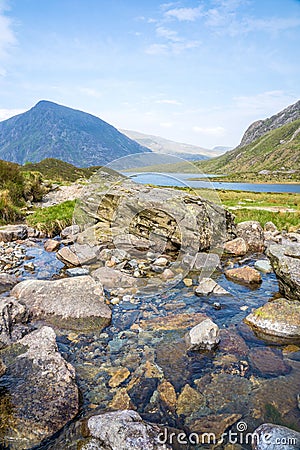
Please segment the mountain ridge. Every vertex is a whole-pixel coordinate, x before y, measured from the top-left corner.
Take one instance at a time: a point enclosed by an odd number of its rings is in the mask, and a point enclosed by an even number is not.
[[[218,148],[212,150],[191,144],[187,144],[160,137],[155,135],[142,133],[137,131],[130,130],[120,129],[120,131],[132,139],[152,150],[153,152],[163,154],[169,154],[177,156],[191,160],[200,159],[205,159],[219,155],[223,151],[218,151]]]
[[[23,164],[27,162],[38,162],[46,158],[57,158],[74,165],[83,167],[106,164],[115,159],[132,154],[150,152],[152,151],[144,147],[121,133],[114,127],[96,116],[46,100],[41,100],[28,111],[0,122],[0,159]]]

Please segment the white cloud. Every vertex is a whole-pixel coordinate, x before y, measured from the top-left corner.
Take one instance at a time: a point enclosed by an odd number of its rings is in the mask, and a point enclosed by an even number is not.
[[[202,6],[197,6],[199,7],[191,8],[175,8],[167,10],[164,15],[169,18],[175,18],[180,21],[195,21],[195,20],[203,15],[203,11]]]
[[[214,136],[222,136],[225,134],[225,130],[224,127],[219,126],[215,127],[204,127],[194,126],[192,129],[194,132],[207,135]]]
[[[12,45],[16,44],[16,38],[12,27],[13,23],[11,19],[6,15],[7,8],[4,2],[0,3],[0,58],[7,55],[8,50]]]
[[[168,52],[168,45],[164,44],[152,44],[146,48],[146,53],[150,55],[160,55],[167,54]]]
[[[163,100],[158,100],[154,103],[162,104],[177,105],[179,106],[183,104],[182,103],[176,100],[168,99],[161,99]]]
[[[161,26],[160,26],[156,28],[156,33],[158,37],[162,37],[173,42],[180,42],[182,39],[179,37],[177,32]]]
[[[268,19],[255,19],[249,18],[246,22],[246,31],[263,31],[271,33],[278,33],[278,32],[294,28],[300,27],[300,19],[291,17],[287,18],[272,17]]]
[[[23,109],[0,109],[0,121],[5,121],[3,120],[9,119],[9,118],[22,113],[26,111]]]

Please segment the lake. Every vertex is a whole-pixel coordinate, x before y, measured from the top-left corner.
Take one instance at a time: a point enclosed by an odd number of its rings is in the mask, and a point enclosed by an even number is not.
[[[172,186],[198,188],[232,190],[236,190],[256,192],[288,193],[300,193],[300,184],[273,184],[237,183],[209,181],[209,178],[214,175],[205,174],[201,174],[201,177],[208,179],[208,181],[202,181],[192,180],[192,178],[196,178],[198,174],[192,173],[152,173],[124,173],[124,175],[131,177],[136,182],[144,184],[152,184],[162,186]]]

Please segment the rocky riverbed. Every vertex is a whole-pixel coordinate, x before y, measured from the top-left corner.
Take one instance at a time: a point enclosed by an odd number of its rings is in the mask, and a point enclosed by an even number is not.
[[[73,226],[51,241],[22,226],[0,229],[1,298],[0,347],[0,441],[3,449],[100,449],[104,450],[188,448],[235,449],[266,449],[270,447],[230,443],[228,435],[222,443],[203,441],[205,445],[183,444],[177,436],[182,431],[187,437],[192,433],[201,441],[205,432],[214,433],[217,442],[225,431],[252,432],[263,424],[271,423],[281,426],[266,429],[282,436],[299,438],[300,423],[299,406],[300,382],[300,313],[298,292],[300,268],[300,233],[279,233],[271,223],[263,231],[257,222],[246,222],[235,228],[228,215],[222,231],[225,251],[223,256],[215,245],[211,246],[214,227],[198,234],[197,228],[188,231],[188,236],[200,236],[198,247],[183,255],[178,266],[177,230],[164,214],[156,223],[155,234],[146,235],[154,216],[140,213],[140,217],[126,236],[116,233],[101,241],[108,221],[93,222],[87,227]],[[189,201],[199,219],[206,221],[205,202],[197,203]],[[219,207],[213,211],[215,220],[225,216]],[[162,235],[167,239],[161,252]],[[267,432],[265,428],[260,428],[259,433]]]

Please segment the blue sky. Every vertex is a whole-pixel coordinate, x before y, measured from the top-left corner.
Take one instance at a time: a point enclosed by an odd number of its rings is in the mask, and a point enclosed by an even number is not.
[[[238,144],[243,132],[252,121],[272,115],[300,98],[300,0],[185,0],[166,3],[154,0],[0,0],[0,120],[32,107],[40,99],[50,100],[95,114],[118,128],[125,128],[210,148],[217,145],[234,146]]]

